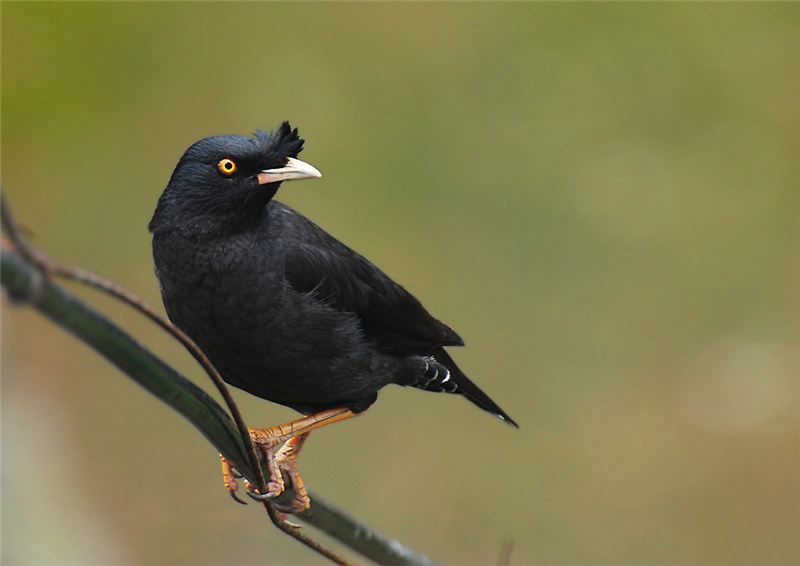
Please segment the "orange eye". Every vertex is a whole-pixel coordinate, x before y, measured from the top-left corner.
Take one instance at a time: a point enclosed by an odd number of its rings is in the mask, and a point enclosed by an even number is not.
[[[231,175],[236,171],[237,167],[236,163],[230,159],[226,158],[220,160],[218,164],[218,168],[223,174],[227,175]]]

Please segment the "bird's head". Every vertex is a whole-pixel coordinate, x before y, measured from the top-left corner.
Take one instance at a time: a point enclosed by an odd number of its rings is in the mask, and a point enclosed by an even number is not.
[[[229,135],[215,136],[198,141],[188,148],[178,163],[161,197],[149,227],[151,232],[171,230],[183,226],[201,225],[208,226],[234,226],[238,223],[244,224],[258,217],[283,181],[320,177],[321,173],[316,168],[296,158],[305,143],[286,121],[275,131],[267,133],[260,130],[252,137]]]

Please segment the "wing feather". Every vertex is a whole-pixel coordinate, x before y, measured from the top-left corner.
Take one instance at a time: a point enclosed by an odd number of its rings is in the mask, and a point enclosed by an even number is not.
[[[427,354],[438,347],[463,345],[463,340],[448,326],[430,315],[417,299],[367,259],[331,236],[305,217],[283,205],[284,211],[294,217],[291,223],[284,222],[281,232],[286,244],[285,275],[288,283],[297,292],[313,294],[317,299],[338,310],[356,314],[366,337],[387,352],[400,355]]]

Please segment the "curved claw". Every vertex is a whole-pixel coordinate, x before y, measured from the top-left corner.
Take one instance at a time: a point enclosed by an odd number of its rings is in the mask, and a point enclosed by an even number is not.
[[[243,505],[247,505],[247,502],[238,497],[237,493],[234,491],[229,491],[229,493],[234,500],[239,503]]]
[[[262,494],[256,491],[248,490],[247,495],[252,499],[259,502],[267,501],[275,499],[279,494],[272,492],[266,494]]]
[[[293,500],[287,505],[283,505],[276,502],[272,502],[276,510],[285,515],[291,515],[300,512],[304,510],[301,505],[295,504],[297,503]]]

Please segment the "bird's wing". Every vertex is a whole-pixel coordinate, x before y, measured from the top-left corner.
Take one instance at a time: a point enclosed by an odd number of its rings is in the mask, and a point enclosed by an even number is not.
[[[431,316],[417,299],[365,258],[337,240],[301,215],[296,213],[289,227],[284,225],[283,236],[286,245],[285,276],[292,288],[299,292],[312,293],[319,300],[339,310],[356,314],[366,337],[387,351],[401,355],[426,353],[441,346],[463,345],[463,340],[448,326]]]

